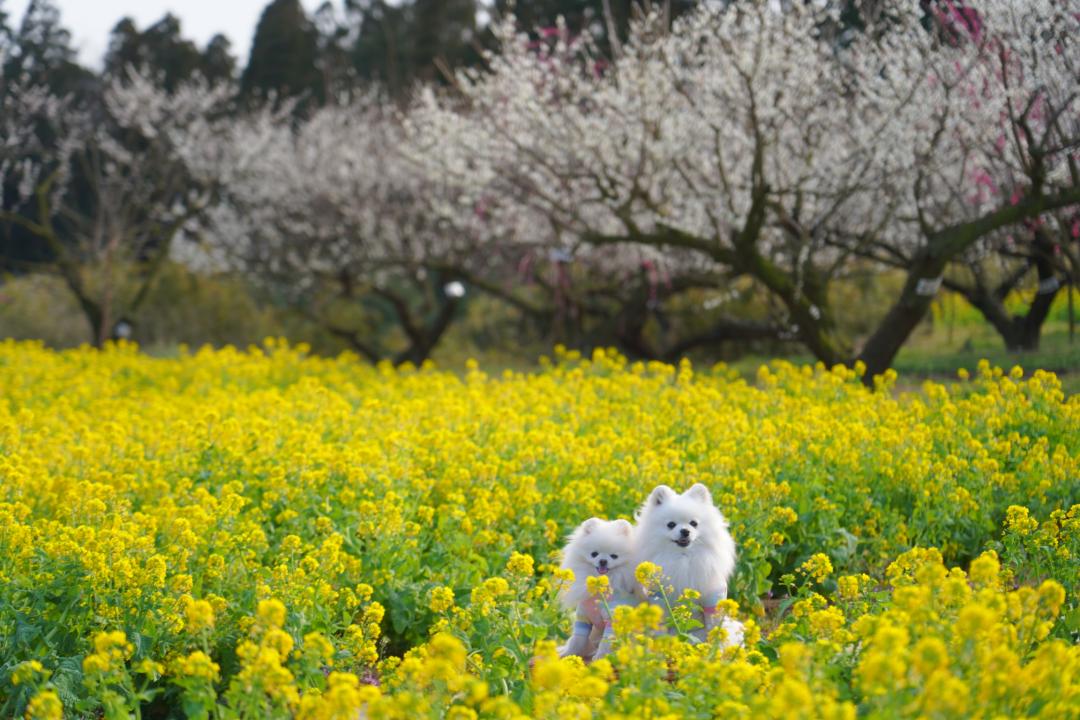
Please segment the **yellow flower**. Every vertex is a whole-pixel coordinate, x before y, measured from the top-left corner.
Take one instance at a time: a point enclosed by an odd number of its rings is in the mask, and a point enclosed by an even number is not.
[[[199,678],[212,682],[216,682],[219,676],[220,666],[215,663],[203,651],[195,651],[185,656],[174,660],[171,666],[172,673],[177,676]]]
[[[23,662],[16,666],[11,676],[11,680],[12,684],[17,686],[26,683],[34,682],[40,678],[44,679],[48,677],[49,673],[38,660],[30,660]]]
[[[294,646],[293,638],[287,633],[277,628],[274,628],[267,631],[262,640],[262,645],[276,650],[278,655],[283,658],[288,656]]]
[[[686,588],[682,593],[676,602],[683,603],[688,603],[700,599],[702,593],[692,588]]]
[[[638,564],[635,570],[635,577],[640,584],[646,588],[650,588],[658,582],[662,571],[658,565],[650,562],[643,562]]]
[[[285,624],[286,614],[286,608],[277,598],[259,601],[256,615],[259,622],[264,626],[270,628],[280,628]]]
[[[153,679],[165,673],[165,667],[160,663],[147,658],[135,664],[133,669],[138,673],[149,676]]]
[[[1046,608],[1048,616],[1055,619],[1060,612],[1066,597],[1065,589],[1056,580],[1048,579],[1041,584],[1038,589],[1038,598],[1040,606]]]
[[[84,675],[102,674],[109,671],[111,667],[111,663],[109,657],[105,655],[95,653],[85,656],[82,662],[82,666]]]
[[[963,717],[967,715],[970,702],[970,691],[966,683],[961,679],[950,674],[946,668],[939,668],[932,673],[927,680],[920,698],[920,704],[925,714],[935,713],[947,717]]]
[[[995,552],[990,550],[982,554],[972,562],[969,573],[971,579],[976,585],[985,586],[997,586],[1000,568],[1000,563]]]
[[[838,578],[838,590],[840,598],[846,600],[854,600],[858,598],[860,594],[859,584],[859,580],[858,576],[846,575]]]
[[[429,608],[436,613],[444,613],[454,606],[455,600],[453,591],[449,587],[442,586],[433,588],[429,594]]]
[[[775,362],[747,380],[730,369],[629,361],[606,349],[586,357],[566,349],[533,372],[482,373],[362,365],[354,356],[320,357],[280,340],[247,351],[211,348],[152,359],[130,346],[55,352],[36,344],[0,341],[0,556],[0,627],[13,628],[30,612],[43,636],[68,637],[82,656],[83,682],[53,687],[48,669],[65,663],[40,642],[9,662],[10,686],[34,716],[60,717],[59,692],[72,692],[72,708],[130,704],[129,689],[162,686],[194,713],[321,720],[424,717],[673,719],[694,716],[843,718],[866,717],[1073,716],[1080,650],[1066,640],[1080,543],[1080,507],[1055,507],[1080,467],[1073,436],[1077,411],[1050,372],[1013,378],[983,362],[972,383],[925,383],[917,393],[867,392],[852,370]],[[638,505],[657,484],[684,487],[698,481],[714,489],[740,551],[732,595],[761,618],[743,619],[744,645],[723,648],[724,619],[737,617],[735,600],[721,602],[703,629],[694,591],[673,605],[615,606],[610,657],[590,663],[557,656],[555,637],[565,637],[570,617],[551,626],[571,571],[555,567],[563,533],[589,515],[610,516]],[[800,584],[799,596],[775,628],[754,596]],[[652,589],[666,581],[661,566],[636,567],[634,576]],[[383,627],[393,626],[392,657],[380,659]],[[614,575],[587,584],[602,596],[613,590]],[[37,607],[33,602],[56,594],[82,601]],[[233,641],[228,663],[210,656]],[[857,547],[854,556],[835,544],[842,537]],[[693,625],[693,641],[673,631]],[[793,571],[791,557],[810,558]]]
[[[26,716],[27,720],[61,720],[63,716],[63,705],[57,693],[52,690],[43,690],[34,696],[27,705]]]
[[[214,610],[210,603],[205,600],[194,600],[189,597],[186,600],[184,609],[186,626],[188,632],[197,633],[213,628],[215,623]]]
[[[605,574],[600,576],[591,576],[586,579],[586,587],[589,594],[594,597],[602,597],[607,595],[610,590],[610,581]]]
[[[948,666],[948,653],[945,643],[939,638],[930,636],[920,639],[914,646],[912,650],[912,665],[924,678],[928,677],[938,669]]]
[[[1016,505],[1012,505],[1007,508],[1006,512],[1005,529],[1022,536],[1028,535],[1038,529],[1038,522],[1033,518],[1031,518],[1028,508]]]
[[[529,555],[513,552],[507,564],[507,570],[512,574],[524,577],[531,577],[534,573],[534,559]]]
[[[510,586],[504,578],[497,577],[485,580],[480,586],[473,589],[471,593],[471,603],[478,608],[481,614],[485,616],[491,613],[499,599],[510,593]]]
[[[957,634],[962,638],[974,638],[992,631],[993,624],[997,618],[996,613],[988,607],[977,604],[970,604],[960,610],[956,623]]]
[[[800,571],[819,583],[824,581],[833,571],[833,567],[830,558],[823,553],[815,553],[800,567]]]

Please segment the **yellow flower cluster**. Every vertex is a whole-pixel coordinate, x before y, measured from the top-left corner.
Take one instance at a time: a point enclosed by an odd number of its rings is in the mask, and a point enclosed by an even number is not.
[[[133,652],[135,648],[127,640],[125,633],[121,631],[96,633],[93,640],[94,652],[86,656],[82,661],[84,674],[106,673],[123,665]]]
[[[586,578],[586,588],[589,595],[595,597],[600,598],[605,597],[609,594],[610,584],[609,578],[605,576],[590,576]]]
[[[195,651],[173,662],[173,674],[182,677],[200,678],[212,682],[218,680],[220,668],[218,664],[213,662],[208,655],[202,651]]]
[[[832,574],[833,568],[830,558],[825,553],[815,553],[799,568],[800,572],[819,583],[823,582]]]
[[[1077,592],[1080,582],[1080,400],[1065,398],[1053,374],[1009,375],[984,365],[959,382],[898,394],[890,376],[868,391],[851,369],[770,364],[750,383],[726,369],[635,363],[605,351],[586,358],[563,350],[533,373],[486,374],[473,362],[461,374],[423,368],[368,367],[351,358],[321,359],[276,341],[248,350],[206,349],[153,360],[129,345],[53,352],[35,344],[4,341],[0,354],[0,647],[9,671],[0,671],[0,707],[5,716],[60,717],[64,712],[109,717],[137,716],[148,702],[180,702],[171,714],[223,717],[774,717],[955,717],[1028,714],[1065,717],[1080,701]],[[727,648],[724,627],[702,628],[694,592],[654,605],[613,608],[614,639],[607,659],[587,665],[554,651],[570,629],[557,594],[572,578],[557,568],[564,536],[588,516],[627,517],[657,483],[683,489],[698,481],[710,487],[739,546],[739,566],[719,617],[742,618],[745,646]],[[659,567],[641,564],[636,577],[651,588],[662,576]],[[590,592],[604,595],[606,578],[591,579]]]

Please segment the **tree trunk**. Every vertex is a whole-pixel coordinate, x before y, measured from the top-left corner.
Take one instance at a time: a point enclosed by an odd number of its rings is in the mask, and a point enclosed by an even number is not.
[[[884,372],[890,367],[898,351],[927,313],[939,287],[945,267],[950,260],[990,232],[1038,215],[1044,212],[1080,203],[1080,188],[1074,188],[1052,196],[1039,195],[1026,198],[1015,204],[1000,208],[972,221],[942,229],[929,237],[925,246],[918,251],[909,267],[906,281],[900,296],[865,345],[858,357],[866,366],[863,383],[872,386],[874,377]]]
[[[916,257],[909,269],[907,279],[899,297],[863,348],[858,357],[866,366],[864,381],[870,384],[874,376],[884,373],[891,365],[900,348],[907,340],[915,328],[925,317],[940,284],[946,261],[944,257],[934,255],[924,248]]]
[[[740,252],[740,269],[759,281],[783,303],[795,325],[795,334],[805,347],[819,360],[829,367],[847,362],[851,352],[842,340],[836,336],[827,297],[827,282],[810,266],[806,267],[801,288],[797,287],[791,276],[755,250]]]
[[[1057,276],[1053,258],[1054,244],[1042,229],[1036,231],[1035,240],[1035,261],[1039,281],[1035,296],[1025,316],[1014,318],[1021,327],[1018,346],[1009,349],[1038,350],[1043,325],[1048,317],[1054,301],[1063,284]]]
[[[440,303],[438,311],[431,323],[420,326],[413,322],[410,315],[407,320],[404,316],[402,322],[409,340],[409,345],[392,360],[395,365],[401,365],[410,362],[418,366],[428,359],[433,351],[447,331],[454,317],[459,302],[457,298],[447,297],[440,293]],[[403,305],[397,306],[399,312]]]
[[[1053,260],[1053,241],[1041,230],[1036,232],[1033,242],[1033,255],[1029,261],[1010,275],[995,289],[991,290],[978,278],[972,287],[946,281],[949,289],[959,292],[987,321],[1001,337],[1006,349],[1012,353],[1038,349],[1042,327],[1048,315],[1061,284]],[[1021,315],[1010,315],[1005,303],[1006,299],[1021,283],[1033,264],[1036,269],[1038,284],[1034,298],[1025,313]]]
[[[726,318],[718,321],[705,332],[682,339],[664,354],[664,359],[668,362],[675,363],[689,351],[697,347],[735,341],[746,342],[758,340],[778,340],[781,335],[781,328],[766,322],[761,322],[736,318]]]

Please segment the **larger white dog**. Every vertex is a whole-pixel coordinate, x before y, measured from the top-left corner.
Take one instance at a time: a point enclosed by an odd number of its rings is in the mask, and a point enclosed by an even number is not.
[[[698,482],[681,495],[665,485],[656,486],[638,512],[635,533],[635,565],[647,561],[661,567],[664,586],[673,588],[672,602],[688,588],[700,593],[700,603],[706,633],[716,624],[716,607],[719,601],[727,598],[729,581],[735,569],[736,546],[728,530],[728,522],[714,504],[708,488]],[[727,644],[740,643],[742,639],[741,624],[724,620],[724,626],[728,631]]]

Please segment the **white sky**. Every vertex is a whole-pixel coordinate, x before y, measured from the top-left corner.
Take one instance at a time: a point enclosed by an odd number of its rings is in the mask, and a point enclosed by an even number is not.
[[[220,32],[230,38],[233,53],[241,67],[245,64],[252,37],[260,15],[269,0],[54,0],[60,9],[63,25],[72,33],[73,43],[79,53],[80,62],[95,69],[100,67],[107,47],[109,32],[120,19],[126,16],[132,17],[141,30],[160,19],[165,13],[170,11],[180,19],[183,36],[194,41],[202,48],[212,36]],[[7,0],[1,4],[10,15],[9,22],[17,27],[30,0]],[[321,0],[301,0],[310,13],[321,4]]]

